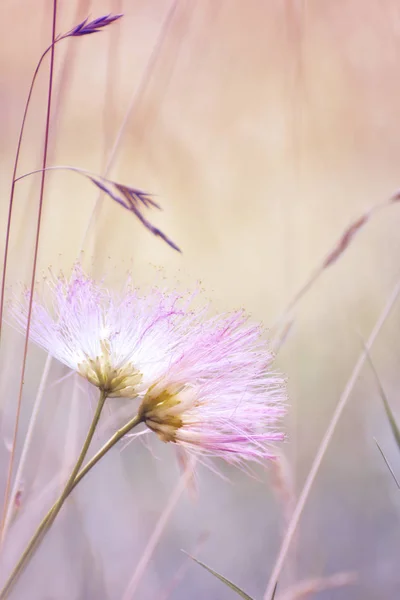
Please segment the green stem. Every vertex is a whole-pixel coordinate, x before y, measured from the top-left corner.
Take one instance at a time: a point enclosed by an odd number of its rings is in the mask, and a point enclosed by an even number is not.
[[[72,485],[69,494],[85,476],[108,451],[123,437],[136,426],[142,422],[142,418],[137,415],[126,424],[126,425],[119,429],[93,457],[78,474],[74,481]]]
[[[75,479],[76,479],[88,450],[101,415],[102,410],[107,397],[106,393],[101,391],[100,396],[93,419],[83,446],[77,461],[65,486],[60,496],[53,506],[48,512],[41,522],[7,581],[3,589],[0,594],[0,600],[4,600],[8,595],[12,587],[23,570],[36,549],[53,523],[61,509],[64,502],[76,484]]]

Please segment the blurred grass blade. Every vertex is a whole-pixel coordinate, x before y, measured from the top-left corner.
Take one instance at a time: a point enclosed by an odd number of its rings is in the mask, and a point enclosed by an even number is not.
[[[400,489],[400,484],[392,468],[385,455],[376,438],[374,438],[374,440],[389,470],[398,488]]]
[[[185,552],[190,558],[209,572],[234,591],[242,598],[246,600],[254,600],[250,596],[230,581],[202,562],[189,554]]]
[[[381,397],[388,420],[394,437],[399,450],[400,450],[400,431],[395,419],[387,398],[378,374],[375,368],[371,358],[364,344],[364,346],[367,358],[371,368],[376,380]]]
[[[278,585],[278,580],[275,584],[275,585],[271,598],[271,600],[274,600],[275,598]]]

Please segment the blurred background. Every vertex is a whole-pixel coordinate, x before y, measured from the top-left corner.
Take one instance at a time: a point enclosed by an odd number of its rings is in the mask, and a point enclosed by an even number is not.
[[[215,312],[244,307],[253,318],[272,328],[293,297],[354,218],[391,195],[400,186],[400,7],[393,1],[217,0],[58,0],[57,31],[63,34],[85,18],[123,12],[125,17],[98,34],[64,40],[57,45],[48,165],[75,165],[154,193],[164,210],[147,215],[184,251],[180,255],[143,228],[136,218],[75,173],[57,171],[47,175],[37,277],[49,267],[68,273],[83,247],[84,268],[120,287],[129,269],[140,286],[162,281],[167,287],[202,287]],[[400,208],[395,205],[376,214],[336,263],[324,272],[296,309],[293,326],[277,357],[278,368],[287,375],[290,407],[282,468],[256,468],[256,478],[218,463],[223,478],[200,466],[196,494],[182,492],[134,593],[123,598],[192,600],[234,598],[234,593],[183,555],[183,548],[244,588],[254,599],[262,599],[290,512],[335,407],[363,346],[399,276]],[[309,498],[277,591],[281,592],[301,581],[349,571],[358,575],[356,584],[303,596],[327,600],[396,599],[400,587],[400,494],[375,444],[376,437],[396,472],[400,475],[400,461],[370,368],[365,366],[340,421]],[[12,598],[112,600],[122,598],[156,524],[179,482],[180,471],[173,449],[154,440],[144,444],[139,440],[112,452],[76,492],[13,593]],[[22,477],[20,499],[5,547],[5,563],[8,570],[56,492],[58,483],[82,440],[89,421],[88,389],[53,361]],[[0,27],[0,249],[3,253],[13,164],[21,120],[33,71],[43,50],[50,44],[53,3],[49,0],[3,0]],[[17,183],[6,285],[30,280],[39,196],[38,174]],[[24,339],[6,325],[1,345],[1,484],[4,489],[19,383]],[[400,417],[398,394],[400,387],[400,309],[396,305],[371,351],[372,358],[395,413]],[[45,60],[35,87],[23,142],[19,174],[41,167],[49,63]],[[19,459],[46,360],[45,353],[30,345],[17,450]],[[107,416],[95,444],[100,446],[120,417],[118,412]]]

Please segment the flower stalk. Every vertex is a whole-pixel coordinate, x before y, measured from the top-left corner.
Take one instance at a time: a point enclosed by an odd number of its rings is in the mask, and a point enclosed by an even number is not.
[[[63,505],[70,493],[77,483],[75,481],[80,470],[92,440],[102,412],[107,396],[106,391],[101,391],[99,399],[94,416],[84,443],[76,463],[61,494],[56,502],[44,517],[12,572],[0,594],[0,600],[7,598],[9,593],[46,534],[55,520]],[[105,452],[97,459],[99,460]],[[84,474],[88,473],[87,469]],[[80,480],[84,475],[78,479]]]
[[[53,0],[52,35],[49,76],[47,102],[47,107],[42,164],[43,172],[41,178],[34,249],[32,270],[31,277],[31,286],[32,294],[28,308],[26,334],[23,355],[18,399],[17,404],[14,427],[11,451],[8,463],[7,476],[0,527],[0,546],[3,541],[3,534],[7,514],[12,475],[22,402],[22,396],[27,357],[30,325],[31,319],[33,290],[36,273],[43,207],[48,148],[49,144],[50,122],[54,69],[55,53],[55,36],[57,12],[57,0]],[[8,250],[10,235],[11,219],[16,171],[22,136],[22,132],[26,116],[25,112],[20,137],[14,169],[6,236],[6,241],[0,297],[0,337],[1,331],[2,313],[3,309]],[[32,90],[32,87],[27,101],[29,101]],[[36,70],[34,77],[38,74]],[[38,67],[40,67],[40,61]]]
[[[134,428],[142,422],[140,415],[136,415],[135,417],[130,420],[127,424],[120,428],[88,462],[79,472],[74,480],[74,481],[69,492],[70,494],[72,491],[85,476],[97,463],[115,444]]]
[[[32,291],[27,289],[20,300],[15,296],[10,306],[10,314],[13,322],[22,332],[26,331],[30,307],[32,316],[29,338],[101,391],[99,405],[78,461],[60,497],[47,513],[0,594],[0,600],[7,598],[10,589],[57,516],[64,502],[74,488],[113,446],[139,423],[143,423],[165,443],[174,443],[192,454],[221,458],[240,467],[248,461],[260,462],[275,456],[273,443],[285,438],[277,426],[285,411],[285,385],[281,375],[270,370],[272,355],[262,337],[262,328],[257,324],[249,323],[243,311],[206,318],[207,307],[196,309],[190,306],[194,295],[182,295],[155,288],[143,296],[128,278],[122,293],[110,293],[102,282],[98,283],[86,275],[77,262],[70,277],[49,275],[45,280],[42,292],[32,301]],[[141,401],[137,415],[117,431],[99,451],[82,467],[106,397],[135,399]]]

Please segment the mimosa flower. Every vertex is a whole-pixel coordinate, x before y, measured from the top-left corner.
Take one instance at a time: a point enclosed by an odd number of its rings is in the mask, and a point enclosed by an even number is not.
[[[134,397],[163,370],[170,354],[177,322],[185,313],[178,306],[178,294],[167,294],[154,288],[149,296],[142,295],[128,283],[122,293],[112,295],[101,283],[97,283],[85,274],[80,266],[76,265],[69,280],[62,276],[56,277],[51,274],[43,280],[42,293],[34,292],[30,328],[30,338],[54,357],[78,373],[110,397]],[[10,306],[10,312],[13,320],[21,331],[26,331],[30,292],[25,291],[22,300],[14,299]]]
[[[42,293],[35,292],[32,305],[30,338],[50,354],[78,373],[110,397],[140,397],[139,418],[164,441],[176,443],[196,453],[220,456],[231,462],[262,459],[275,456],[270,442],[282,440],[284,436],[277,428],[283,414],[286,395],[282,377],[271,371],[272,355],[258,325],[249,324],[243,311],[211,318],[206,316],[207,308],[197,309],[190,306],[192,298],[154,288],[146,295],[141,294],[128,283],[121,294],[111,294],[103,284],[92,281],[77,264],[70,278],[49,276],[44,281]],[[10,313],[21,330],[26,330],[30,293],[26,292],[21,301],[13,300]]]
[[[138,412],[146,424],[165,442],[171,441],[181,445],[194,452],[221,457],[231,462],[269,458],[275,456],[269,443],[282,440],[284,435],[275,429],[284,412],[285,393],[283,379],[278,375],[270,372],[272,357],[257,325],[248,325],[245,314],[240,311],[232,314],[194,323],[182,338],[179,348],[180,354],[170,365],[163,376],[148,388]]]

